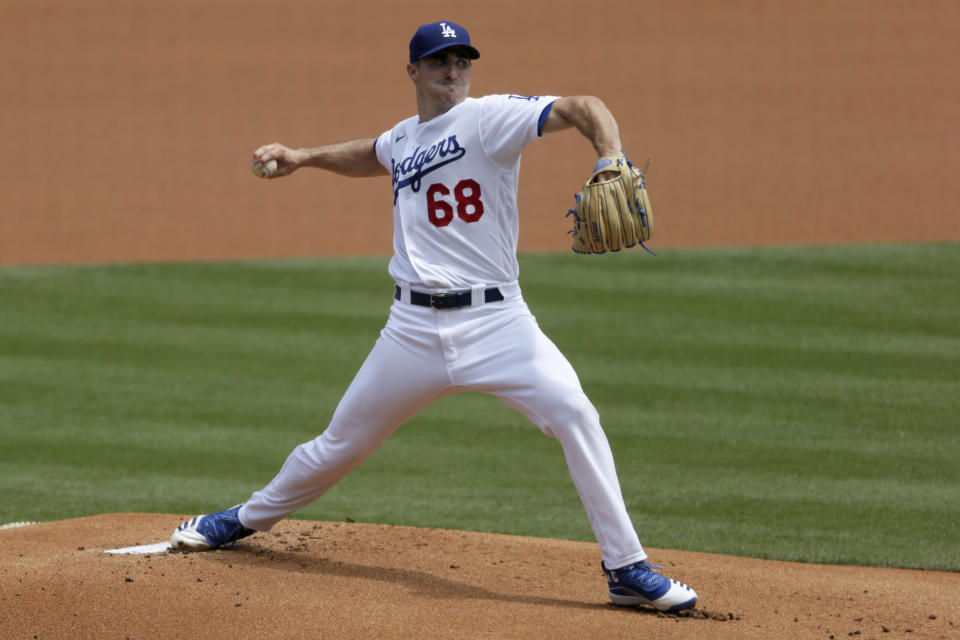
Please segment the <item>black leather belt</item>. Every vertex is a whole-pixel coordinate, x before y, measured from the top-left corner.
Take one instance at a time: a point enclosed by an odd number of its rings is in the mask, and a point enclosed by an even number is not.
[[[451,291],[431,294],[410,290],[410,303],[415,305],[429,307],[439,310],[456,308],[472,305],[472,290]],[[484,290],[484,299],[485,303],[495,302],[504,300],[504,296],[499,289],[494,287]],[[397,301],[401,299],[401,289],[396,285],[394,297]]]

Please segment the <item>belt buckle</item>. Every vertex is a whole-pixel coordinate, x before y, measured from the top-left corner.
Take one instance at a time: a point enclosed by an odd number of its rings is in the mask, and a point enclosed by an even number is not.
[[[447,302],[452,296],[455,301],[456,297],[455,293],[452,295],[448,292],[442,292],[438,293],[431,293],[429,299],[431,308],[438,310],[449,309],[452,305]]]

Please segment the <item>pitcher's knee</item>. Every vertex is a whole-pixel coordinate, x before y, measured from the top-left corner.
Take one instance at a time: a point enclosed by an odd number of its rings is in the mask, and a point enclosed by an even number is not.
[[[599,413],[585,395],[577,394],[552,403],[549,410],[544,413],[543,417],[546,422],[538,425],[545,434],[560,439],[563,433],[577,431],[591,431],[600,428]]]

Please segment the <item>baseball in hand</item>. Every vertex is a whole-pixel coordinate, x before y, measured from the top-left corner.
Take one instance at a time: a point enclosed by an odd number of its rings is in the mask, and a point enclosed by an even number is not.
[[[275,158],[264,163],[253,162],[251,166],[252,171],[258,176],[262,178],[267,178],[276,174],[278,166],[277,160]]]

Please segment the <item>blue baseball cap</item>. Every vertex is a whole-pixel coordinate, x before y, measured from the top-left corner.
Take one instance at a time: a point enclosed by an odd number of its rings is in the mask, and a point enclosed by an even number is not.
[[[413,63],[440,50],[455,46],[465,47],[468,51],[469,58],[476,59],[480,56],[479,52],[471,45],[468,31],[463,27],[449,21],[443,21],[420,26],[417,30],[410,42],[410,62]]]

